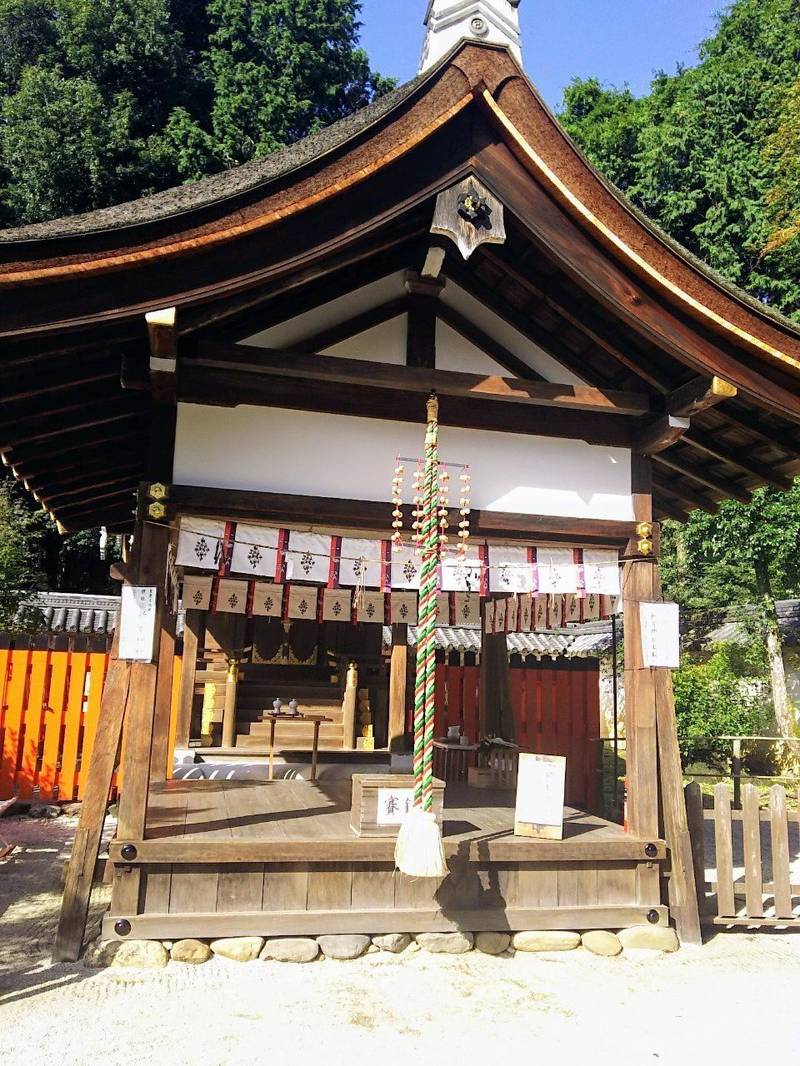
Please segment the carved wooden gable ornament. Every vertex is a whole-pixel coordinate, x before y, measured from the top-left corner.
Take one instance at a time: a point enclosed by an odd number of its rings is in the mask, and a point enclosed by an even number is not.
[[[481,244],[504,244],[506,239],[503,204],[474,177],[470,177],[438,195],[431,232],[449,238],[454,241],[466,261]]]

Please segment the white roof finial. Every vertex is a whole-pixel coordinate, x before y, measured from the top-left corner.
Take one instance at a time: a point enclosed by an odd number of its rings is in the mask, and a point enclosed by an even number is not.
[[[522,65],[521,41],[518,6],[521,0],[430,0],[425,18],[426,34],[420,66],[420,73],[434,65],[462,39],[468,39],[507,46],[517,61]]]

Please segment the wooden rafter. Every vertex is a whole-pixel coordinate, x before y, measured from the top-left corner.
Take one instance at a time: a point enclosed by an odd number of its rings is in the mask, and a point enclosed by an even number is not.
[[[736,468],[749,476],[783,491],[788,491],[792,485],[792,478],[782,474],[771,467],[759,462],[751,457],[751,451],[744,452],[738,449],[732,449],[719,443],[713,435],[701,431],[692,426],[683,438],[683,443],[696,450],[704,453],[719,461]]]
[[[705,470],[699,467],[695,467],[663,454],[659,454],[653,457],[658,464],[711,489],[718,494],[731,497],[743,503],[749,503],[751,494],[729,481],[724,481]]]
[[[441,300],[436,311],[440,319],[505,369],[518,378],[533,380],[545,380],[542,376],[522,360],[459,312]]]
[[[728,399],[734,398],[738,391],[735,386],[721,378],[715,376],[709,379],[701,377],[695,378],[675,390],[667,397],[666,404],[667,411],[670,415],[691,417]]]
[[[653,483],[657,496],[664,493],[684,504],[689,511],[696,509],[704,510],[710,513],[715,513],[718,507],[717,502],[697,493],[686,487],[683,483],[676,480],[665,482],[661,479],[656,477]]]
[[[690,421],[686,418],[681,418],[671,415],[666,415],[659,418],[643,429],[635,443],[635,450],[645,455],[656,455],[671,447],[686,433],[690,426]]]
[[[338,344],[408,312],[408,301],[406,297],[398,297],[354,316],[342,322],[318,331],[292,347],[299,352],[316,353]]]

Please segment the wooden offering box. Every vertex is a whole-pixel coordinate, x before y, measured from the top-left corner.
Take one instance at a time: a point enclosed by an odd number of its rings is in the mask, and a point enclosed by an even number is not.
[[[414,775],[385,774],[381,775],[354,774],[352,780],[352,800],[350,821],[351,829],[359,836],[382,838],[395,838],[401,824],[408,810],[413,803],[414,785]],[[445,782],[434,778],[433,810],[439,824],[442,825],[443,815]]]

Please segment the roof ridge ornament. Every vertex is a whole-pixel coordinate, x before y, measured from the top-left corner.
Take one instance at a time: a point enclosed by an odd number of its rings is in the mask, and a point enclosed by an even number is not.
[[[424,21],[426,32],[420,66],[420,73],[433,66],[462,39],[480,41],[507,46],[517,61],[522,66],[521,38],[518,7],[521,0],[430,0]]]

